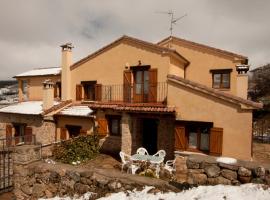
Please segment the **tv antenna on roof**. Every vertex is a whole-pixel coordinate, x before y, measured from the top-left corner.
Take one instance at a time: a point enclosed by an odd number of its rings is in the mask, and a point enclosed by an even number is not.
[[[160,11],[155,13],[166,14],[168,14],[170,17],[171,18],[170,23],[170,30],[169,28],[170,32],[170,36],[172,36],[173,30],[173,25],[176,25],[176,22],[183,18],[187,16],[187,14],[182,15],[181,17],[175,18],[174,17],[174,12],[172,10],[166,11],[168,12]]]

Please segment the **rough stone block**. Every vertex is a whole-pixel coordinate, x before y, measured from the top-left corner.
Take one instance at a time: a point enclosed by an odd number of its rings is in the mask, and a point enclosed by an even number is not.
[[[235,171],[227,169],[223,169],[222,171],[221,169],[221,175],[225,178],[229,179],[230,180],[236,180],[237,178],[237,173]]]
[[[213,165],[209,166],[204,169],[206,174],[207,174],[207,176],[211,178],[216,177],[218,177],[220,173],[220,168],[216,165]]]
[[[192,185],[196,184],[201,185],[205,185],[207,181],[207,176],[204,174],[189,174],[188,177],[188,183]]]
[[[238,172],[239,176],[248,177],[252,175],[252,174],[251,170],[247,169],[243,167],[239,167]]]

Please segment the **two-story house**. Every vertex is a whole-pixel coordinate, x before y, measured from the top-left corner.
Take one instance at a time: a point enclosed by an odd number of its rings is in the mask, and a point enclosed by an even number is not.
[[[1,133],[8,138],[14,136],[35,135],[37,140],[45,144],[57,141],[81,134],[89,134],[98,133],[101,137],[103,151],[118,153],[121,150],[130,154],[143,145],[151,154],[160,149],[166,150],[168,157],[172,157],[175,151],[185,151],[200,152],[206,154],[228,156],[243,159],[252,159],[252,110],[262,108],[261,104],[247,100],[247,81],[248,61],[247,57],[193,42],[174,37],[167,38],[156,44],[129,37],[124,36],[82,59],[74,63],[72,61],[72,45],[68,43],[62,46],[62,61],[61,68],[38,69],[15,76],[19,83],[19,104],[0,109],[0,120],[2,126],[7,128]]]

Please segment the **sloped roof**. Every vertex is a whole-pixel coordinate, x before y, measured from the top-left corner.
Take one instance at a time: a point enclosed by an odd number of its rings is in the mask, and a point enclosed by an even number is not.
[[[43,114],[43,110],[42,106],[43,102],[41,101],[28,101],[26,102],[22,102],[12,105],[5,107],[0,109],[0,113],[11,113],[18,114],[35,115],[41,115]],[[54,102],[54,105],[58,105],[60,103],[58,102]]]
[[[57,115],[70,116],[87,117],[91,117],[93,112],[94,111],[87,106],[82,106],[84,105],[78,106],[72,106],[74,105],[67,107],[59,112],[58,114],[57,112]]]
[[[95,52],[76,62],[71,66],[71,70],[77,68],[79,65],[84,63],[97,56],[107,50],[122,42],[128,42],[137,44],[156,51],[162,54],[168,54],[173,55],[184,61],[188,66],[189,62],[189,61],[181,55],[175,50],[163,47],[159,45],[144,41],[139,39],[124,35],[125,36],[123,36],[109,44],[103,47]]]
[[[24,77],[39,76],[56,75],[60,75],[61,73],[61,68],[59,67],[54,67],[50,68],[39,68],[35,69],[19,74],[13,77],[16,78]]]
[[[167,76],[169,81],[173,81],[177,83],[186,87],[191,88],[200,92],[205,93],[212,96],[222,99],[226,101],[240,105],[243,104],[253,109],[261,109],[263,106],[263,104],[244,99],[231,94],[225,93],[212,88],[206,86],[199,83],[196,83],[192,81],[173,75],[169,75]]]
[[[166,38],[157,43],[159,45],[160,45],[169,41],[174,40],[185,43],[186,44],[193,46],[195,46],[206,49],[211,50],[215,52],[216,52],[227,55],[227,56],[236,57],[243,60],[247,60],[248,58],[245,56],[228,51],[220,49],[206,45],[198,43],[184,39],[173,36],[170,36]]]

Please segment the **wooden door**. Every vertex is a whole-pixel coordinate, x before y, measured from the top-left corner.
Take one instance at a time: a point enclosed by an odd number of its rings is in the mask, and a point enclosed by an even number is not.
[[[99,118],[98,120],[97,118],[98,126],[98,134],[102,136],[106,136],[108,133],[108,122],[106,118]]]
[[[210,154],[213,155],[218,156],[222,155],[222,151],[223,137],[223,129],[221,128],[211,128],[210,131]]]
[[[158,85],[157,80],[157,69],[150,69],[149,72],[149,91],[148,102],[154,103],[152,102],[157,102],[157,83]]]
[[[176,126],[175,129],[175,150],[186,150],[187,141],[185,131],[185,127],[183,126]]]
[[[12,144],[12,125],[7,124],[6,127],[6,144],[7,146],[11,146]]]
[[[134,83],[133,94],[133,98],[135,103],[141,103],[148,102],[149,92],[149,71],[147,70],[135,70],[134,73]]]
[[[25,131],[24,140],[25,144],[32,144],[32,138],[33,136],[32,131],[32,127],[25,127]]]
[[[60,140],[66,140],[67,138],[67,129],[63,127],[60,129]]]
[[[123,88],[123,98],[124,102],[131,102],[131,82],[132,74],[131,70],[125,70],[123,76],[123,83],[124,81]]]

